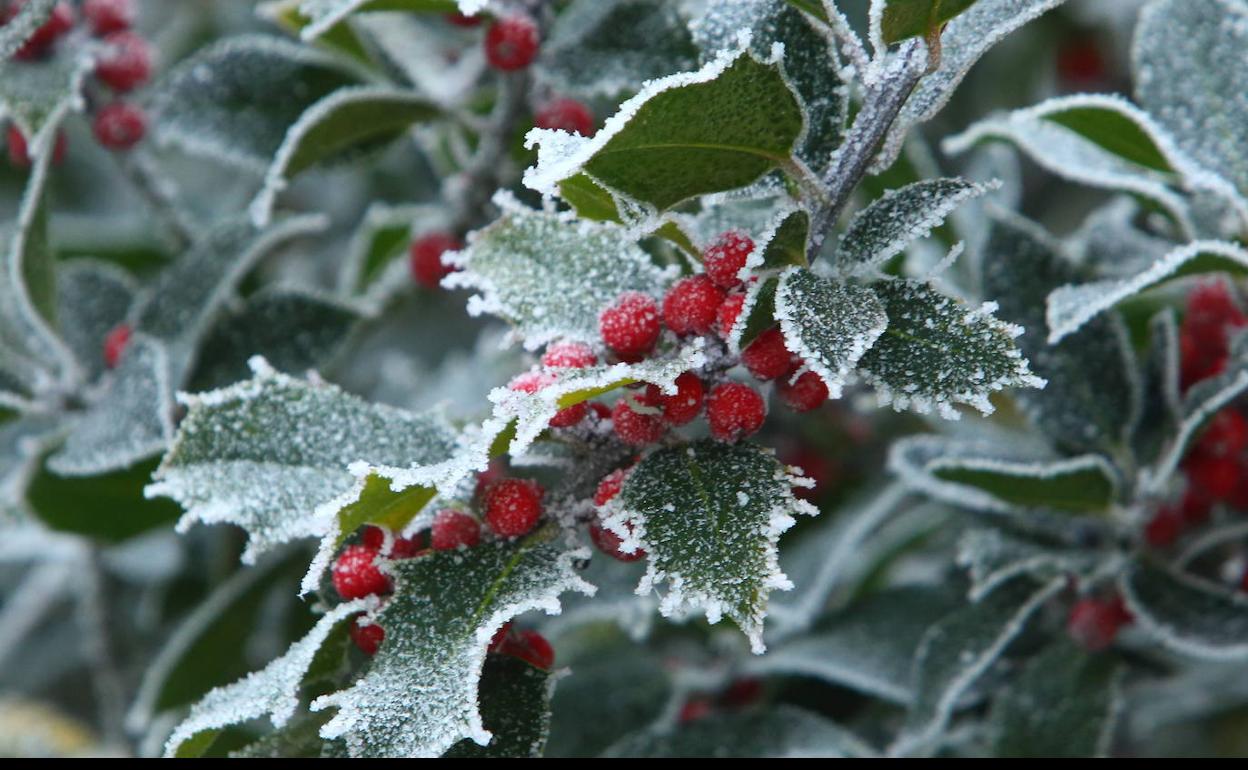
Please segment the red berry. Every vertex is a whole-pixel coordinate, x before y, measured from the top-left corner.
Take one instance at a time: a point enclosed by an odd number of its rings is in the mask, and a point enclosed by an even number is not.
[[[715,284],[724,289],[731,289],[743,283],[737,275],[745,265],[748,257],[754,248],[754,243],[748,235],[738,231],[727,231],[720,235],[717,239],[703,254],[703,263],[706,273]]]
[[[636,360],[651,350],[657,341],[661,330],[659,310],[656,302],[650,297],[639,292],[624,292],[612,306],[602,312],[599,318],[600,331],[605,344],[623,360]]]
[[[822,405],[827,399],[829,394],[826,385],[821,378],[814,371],[806,371],[790,383],[796,368],[781,377],[777,384],[777,392],[782,401],[790,408],[797,412],[804,412],[812,410]]]
[[[535,481],[519,479],[503,479],[496,482],[487,489],[484,504],[486,521],[492,530],[501,537],[517,537],[528,533],[534,528],[542,514],[542,498],[544,491]]]
[[[1105,60],[1095,42],[1089,39],[1080,39],[1063,46],[1058,51],[1056,62],[1058,75],[1065,82],[1078,87],[1098,83],[1104,80],[1106,72]]]
[[[530,394],[534,394],[543,388],[555,382],[556,378],[551,372],[527,372],[515,377],[509,385],[510,389]],[[584,401],[560,410],[549,422],[550,427],[563,428],[570,427],[579,423],[587,415],[588,407]]]
[[[31,163],[26,139],[15,125],[10,125],[7,132],[8,151],[10,162],[15,166],[21,168],[28,168]],[[64,161],[67,151],[68,140],[64,132],[58,131],[54,142],[53,157],[52,161],[54,165],[60,165]]]
[[[1188,459],[1186,466],[1189,482],[1197,493],[1213,500],[1227,500],[1233,496],[1240,479],[1240,465],[1236,457],[1209,457],[1198,455]]]
[[[506,638],[502,646],[501,652],[523,660],[537,668],[549,671],[553,666],[555,656],[554,651],[548,640],[535,630],[524,629]]]
[[[371,525],[365,525],[362,529],[360,537],[361,544],[370,549],[380,552],[384,545],[386,535],[385,531],[379,527]]]
[[[595,492],[593,499],[595,505],[601,507],[618,495],[628,475],[628,469],[621,468],[610,473],[601,480]]]
[[[726,295],[705,274],[683,279],[674,284],[664,298],[662,308],[664,323],[678,335],[697,334],[707,334],[714,328],[719,308],[724,301]]]
[[[687,700],[682,706],[678,715],[678,722],[683,724],[700,720],[710,715],[713,710],[713,706],[710,700],[706,698],[698,697]]]
[[[787,465],[795,466],[801,469],[802,475],[814,481],[815,487],[795,487],[793,491],[797,497],[807,500],[814,500],[836,480],[839,474],[837,463],[808,445],[800,445],[796,448],[781,453],[781,460]]]
[[[487,60],[493,68],[503,71],[513,71],[522,69],[530,65],[537,56],[539,45],[539,34],[537,26],[534,21],[526,16],[517,15],[497,20],[489,26],[485,38],[485,51]]]
[[[592,522],[589,526],[590,539],[601,552],[623,562],[633,562],[645,557],[645,552],[642,548],[628,554],[623,552],[620,547],[622,542],[621,538],[613,532],[603,527],[598,522]]]
[[[429,289],[438,289],[442,279],[455,269],[443,263],[442,256],[446,251],[455,251],[463,248],[463,244],[454,235],[444,232],[432,232],[414,240],[409,249],[409,264],[412,276],[419,285]]]
[[[541,365],[547,368],[585,368],[597,364],[597,357],[587,344],[577,342],[565,341],[549,345],[541,358]]]
[[[1207,522],[1210,516],[1212,507],[1212,501],[1189,486],[1180,502],[1179,509],[1180,516],[1186,526],[1197,526]],[[1243,468],[1241,463],[1240,481],[1231,500],[1232,504],[1244,494],[1244,480],[1248,480],[1248,474],[1243,473]]]
[[[1220,373],[1225,370],[1229,349],[1229,330],[1248,325],[1248,319],[1237,306],[1226,284],[1220,280],[1202,282],[1192,289],[1187,298],[1187,308],[1180,331],[1181,373],[1182,386],[1186,388],[1195,382]]]
[[[349,636],[356,646],[366,655],[370,657],[375,655],[384,638],[384,629],[374,622],[367,625],[361,625],[353,621],[349,627]]]
[[[737,292],[728,295],[717,311],[717,326],[720,336],[726,339],[730,336],[733,327],[736,323],[742,311],[746,296],[744,293]]]
[[[1108,600],[1085,598],[1075,604],[1067,618],[1067,632],[1071,637],[1088,651],[1097,651],[1105,649],[1112,644],[1120,629],[1131,622],[1131,616],[1120,598]]]
[[[632,393],[618,400],[612,412],[614,431],[621,441],[632,446],[644,446],[659,441],[665,432],[666,428],[657,398],[653,397],[647,390],[637,393]],[[634,408],[639,407],[642,411]]]
[[[461,511],[450,509],[444,509],[436,514],[431,527],[431,547],[437,551],[454,550],[463,547],[471,548],[479,544],[481,535],[480,524],[475,518]]]
[[[501,652],[510,634],[513,625],[512,621],[508,621],[501,626],[494,634],[486,651],[496,653]]]
[[[598,419],[603,420],[609,419],[611,415],[611,408],[603,403],[594,401],[596,402],[590,402],[591,409],[598,418]]]
[[[100,37],[130,28],[133,24],[137,14],[133,0],[85,0],[82,7],[83,14],[91,26],[92,32],[95,36]]]
[[[350,600],[376,594],[387,593],[390,589],[390,579],[380,571],[374,562],[379,555],[378,551],[363,545],[351,545],[344,549],[332,569],[332,579],[335,589],[343,599]]]
[[[29,60],[39,58],[46,54],[59,38],[72,29],[76,19],[72,6],[66,2],[58,2],[53,8],[50,18],[31,35],[13,56],[20,60]],[[5,23],[15,17],[27,0],[16,0],[10,4],[4,19]]]
[[[476,493],[481,495],[496,481],[504,477],[505,473],[503,464],[496,460],[490,462],[486,470],[477,474]]]
[[[390,553],[390,558],[395,559],[407,559],[422,556],[428,553],[428,549],[422,548],[419,537],[406,538],[402,537],[396,537],[393,543]]]
[[[94,119],[93,130],[97,141],[106,149],[118,151],[128,150],[144,138],[147,126],[147,115],[140,107],[122,102],[114,102],[101,108]]]
[[[457,12],[453,12],[445,15],[446,20],[453,25],[466,28],[476,27],[483,21],[483,17],[479,15],[470,16]]]
[[[132,335],[132,328],[127,324],[122,323],[114,327],[105,337],[103,348],[104,361],[108,368],[115,368],[119,363]]]
[[[776,379],[789,371],[793,360],[793,355],[786,347],[783,335],[778,327],[772,327],[757,337],[741,354],[741,362],[757,379],[764,380]]]
[[[658,393],[658,400],[662,407],[664,420],[670,425],[677,426],[684,425],[695,419],[701,412],[704,400],[705,388],[701,379],[692,372],[685,372],[676,379],[677,393],[672,395]]]
[[[1203,455],[1217,457],[1239,455],[1248,445],[1248,422],[1235,408],[1224,408],[1211,419],[1201,435],[1193,450]]]
[[[594,133],[594,117],[588,107],[575,99],[567,98],[557,98],[548,102],[538,109],[535,115],[535,125],[540,128],[561,130],[588,137]]]
[[[719,700],[722,705],[732,708],[743,708],[757,702],[762,697],[764,688],[762,680],[755,677],[743,677],[732,682],[728,688],[720,695]]]
[[[707,402],[707,417],[712,435],[722,441],[733,441],[752,435],[760,429],[765,419],[765,403],[761,395],[750,386],[734,382],[727,382],[714,387]]]
[[[1144,536],[1149,545],[1155,548],[1164,548],[1173,544],[1178,538],[1184,526],[1184,522],[1181,511],[1173,505],[1163,505],[1154,514],[1145,527]]]
[[[129,30],[109,34],[105,41],[107,48],[97,61],[95,75],[102,82],[117,92],[128,92],[147,82],[150,77],[152,68],[150,47],[145,39]]]

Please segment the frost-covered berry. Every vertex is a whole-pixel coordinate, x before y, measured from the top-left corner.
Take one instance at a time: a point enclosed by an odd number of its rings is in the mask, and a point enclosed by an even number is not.
[[[631,394],[620,399],[612,410],[612,419],[615,433],[620,440],[626,444],[639,447],[657,442],[665,433],[666,427],[658,400],[647,390]]]
[[[762,333],[747,347],[742,351],[741,362],[756,378],[764,381],[775,379],[790,371],[793,355],[786,347],[784,338],[779,328],[774,327]]]
[[[30,60],[40,58],[45,55],[57,40],[72,29],[76,20],[73,8],[69,3],[61,1],[54,4],[50,18],[32,34],[13,56],[20,60]],[[5,23],[16,15],[28,0],[17,0],[9,4],[7,13],[4,18]]]
[[[594,366],[597,362],[597,357],[588,345],[579,342],[566,341],[550,344],[540,359],[543,367],[552,369],[557,368],[583,368]]]
[[[1173,544],[1178,538],[1181,533],[1185,523],[1181,512],[1176,506],[1168,505],[1162,505],[1154,514],[1144,528],[1144,536],[1149,545],[1155,548],[1164,548]]]
[[[361,544],[370,549],[380,552],[384,545],[386,533],[379,527],[371,525],[366,525],[361,529],[360,540]]]
[[[500,19],[491,24],[487,30],[485,38],[485,52],[487,60],[493,68],[503,71],[514,71],[526,68],[533,62],[537,55],[539,47],[539,34],[537,26],[533,20],[524,15],[515,15]]]
[[[352,622],[348,630],[351,640],[361,652],[370,657],[376,654],[384,638],[384,629],[376,623],[370,623],[366,625],[361,625],[357,622]]]
[[[556,381],[556,376],[549,372],[526,372],[513,379],[509,385],[510,390],[533,394]],[[560,410],[549,421],[550,427],[565,428],[578,424],[588,414],[588,406],[584,401]]]
[[[745,293],[737,292],[728,295],[717,311],[717,328],[720,335],[724,340],[728,338],[741,313],[746,297]]]
[[[132,328],[127,324],[121,323],[110,330],[104,339],[103,348],[103,355],[105,363],[108,368],[114,368],[118,365],[125,350],[132,336]]]
[[[117,92],[128,92],[146,83],[150,78],[152,67],[150,46],[144,38],[130,31],[123,31],[109,34],[105,39],[106,48],[96,62],[95,77]]]
[[[714,387],[707,401],[707,417],[712,435],[722,441],[734,441],[752,435],[761,428],[765,420],[766,413],[764,400],[758,391],[747,385],[735,382],[726,382]]]
[[[548,640],[534,629],[524,629],[507,636],[500,651],[504,654],[518,658],[539,669],[548,671],[553,667],[555,656],[554,650]]]
[[[393,559],[407,559],[426,555],[430,550],[422,547],[419,537],[413,537],[409,538],[401,537],[396,537],[391,548],[389,557]]]
[[[1237,458],[1227,457],[1197,455],[1188,458],[1184,466],[1191,486],[1200,494],[1213,500],[1227,500],[1233,495],[1239,482],[1240,464]]]
[[[501,537],[511,538],[521,536],[531,531],[540,519],[542,512],[542,497],[545,491],[535,481],[509,478],[495,482],[486,491],[484,503],[486,521],[492,531]]]
[[[98,142],[108,150],[121,151],[130,149],[143,139],[147,126],[147,115],[139,106],[122,102],[114,102],[100,109],[93,122],[93,132]]]
[[[1229,330],[1248,326],[1248,319],[1239,308],[1225,282],[1216,280],[1200,283],[1192,289],[1187,298],[1187,307],[1179,333],[1182,387],[1186,388],[1196,382],[1216,375],[1225,370],[1229,355]]]
[[[794,380],[793,375],[797,370],[792,370],[781,377],[777,383],[777,392],[781,400],[790,408],[797,412],[803,412],[812,410],[820,406],[827,400],[829,393],[825,383],[814,371],[806,371]]]
[[[622,562],[634,562],[647,556],[642,548],[630,553],[622,552],[621,545],[622,541],[620,537],[597,522],[592,522],[589,526],[589,535],[596,548],[603,553]]]
[[[9,159],[12,164],[19,168],[28,168],[31,163],[28,146],[25,137],[15,125],[9,125],[7,132],[7,146]],[[66,135],[58,130],[54,144],[52,163],[59,166],[64,160],[67,152],[68,142]]]
[[[93,35],[100,37],[113,33],[129,29],[133,24],[137,15],[134,0],[85,0],[82,6],[83,15],[89,24]]]
[[[703,255],[703,263],[706,273],[715,284],[724,289],[731,289],[743,283],[738,277],[739,271],[744,267],[748,257],[754,248],[754,243],[749,236],[739,231],[732,230],[723,233],[707,248]]]
[[[586,105],[577,100],[569,98],[555,98],[541,106],[535,114],[535,125],[540,128],[561,130],[587,137],[594,133],[594,116]]]
[[[662,308],[663,321],[670,329],[680,335],[696,334],[701,335],[709,333],[715,326],[718,311],[725,298],[724,292],[719,288],[705,275],[697,275],[677,281],[664,297]]]
[[[677,719],[679,723],[686,724],[700,720],[712,714],[714,709],[710,699],[703,697],[695,697],[688,700],[683,704],[678,714]]]
[[[412,277],[420,285],[428,289],[437,289],[442,279],[455,269],[443,263],[442,256],[445,252],[459,250],[464,246],[454,235],[446,232],[430,232],[414,240],[409,248],[409,266]]]
[[[593,499],[595,505],[600,507],[612,500],[620,492],[628,474],[628,469],[621,468],[614,471],[603,478],[596,489]]]
[[[494,634],[487,648],[487,652],[500,653],[509,638],[513,625],[512,621],[507,621]]]
[[[1066,626],[1068,635],[1088,651],[1098,651],[1110,647],[1121,628],[1130,623],[1132,618],[1121,599],[1116,597],[1112,599],[1085,598],[1079,601],[1073,606],[1068,616]]]
[[[1233,408],[1224,408],[1212,418],[1198,440],[1193,451],[1203,455],[1217,457],[1236,455],[1242,452],[1248,445],[1248,422],[1239,411]]]
[[[454,550],[463,547],[471,548],[479,544],[481,535],[480,523],[469,514],[453,509],[444,509],[437,513],[432,523],[430,543],[432,548],[439,551]]]
[[[385,593],[390,590],[390,579],[383,574],[375,563],[375,559],[380,555],[378,551],[363,545],[351,545],[344,549],[335,563],[332,572],[332,581],[335,589],[343,599],[350,600],[372,595]]]
[[[658,399],[663,411],[663,418],[669,425],[678,426],[684,425],[695,419],[701,412],[704,400],[705,388],[701,379],[692,372],[685,372],[676,379],[677,392],[674,396],[658,393]]]
[[[599,327],[604,343],[623,360],[636,360],[650,351],[657,341],[661,331],[660,315],[657,303],[649,296],[639,292],[624,292],[615,303],[600,314]]]

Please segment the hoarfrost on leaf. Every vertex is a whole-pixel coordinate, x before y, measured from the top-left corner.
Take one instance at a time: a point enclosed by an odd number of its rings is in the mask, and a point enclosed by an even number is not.
[[[605,756],[660,759],[722,757],[745,758],[798,758],[802,757],[869,758],[876,756],[875,750],[847,729],[824,717],[791,705],[783,704],[761,713],[753,712],[715,715],[681,725],[674,732],[653,728],[623,739],[608,750]]]
[[[1153,563],[1137,562],[1129,566],[1119,582],[1126,605],[1140,628],[1152,639],[1173,652],[1191,658],[1221,661],[1248,661],[1248,601],[1243,594]]]
[[[125,271],[110,263],[88,259],[76,259],[60,267],[57,276],[57,315],[60,334],[65,343],[74,353],[88,380],[93,380],[104,371],[105,362],[101,343],[109,332],[125,320],[139,290],[136,281]]]

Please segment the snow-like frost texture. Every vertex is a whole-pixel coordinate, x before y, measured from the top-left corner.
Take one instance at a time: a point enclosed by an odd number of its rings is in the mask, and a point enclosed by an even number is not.
[[[344,738],[351,756],[400,757],[436,757],[463,738],[486,746],[492,736],[482,723],[478,707],[478,686],[490,639],[503,624],[525,611],[540,610],[556,615],[560,610],[559,595],[570,590],[591,595],[595,589],[577,575],[573,563],[590,555],[584,550],[566,551],[552,544],[534,543],[531,539],[517,543],[487,542],[467,552],[439,552],[421,558],[392,563],[388,568],[396,578],[396,593],[369,618],[387,630],[385,639],[366,674],[349,688],[314,700],[312,710],[338,709],[336,714],[321,730],[322,738]]]
[[[165,757],[175,757],[180,745],[199,733],[245,722],[268,715],[275,728],[281,728],[293,717],[299,704],[300,685],[321,646],[336,626],[345,619],[369,606],[366,599],[338,605],[319,619],[312,629],[285,653],[262,669],[233,684],[213,689],[193,706],[188,717],[176,727],[166,743]]]
[[[23,66],[19,63],[15,65],[10,63],[10,59],[39,27],[46,22],[57,0],[30,0],[19,7],[16,15],[0,28],[0,60],[5,63],[0,65],[0,73],[6,66]]]

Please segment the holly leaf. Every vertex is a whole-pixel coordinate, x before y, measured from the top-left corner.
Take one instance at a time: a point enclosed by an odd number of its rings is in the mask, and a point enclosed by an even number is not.
[[[533,758],[542,756],[551,722],[550,700],[556,680],[550,674],[512,656],[488,655],[483,667],[479,687],[480,711],[483,725],[493,736],[485,747],[465,738],[450,748],[443,756],[450,758]]]
[[[138,284],[129,274],[110,263],[87,259],[75,259],[61,266],[58,271],[56,290],[58,327],[61,338],[72,351],[90,381],[103,374],[105,368],[104,341],[109,332],[125,321],[139,291]]]
[[[978,0],[884,0],[880,27],[883,43],[893,44],[912,37],[924,37],[939,33],[941,27],[973,5]]]
[[[1182,574],[1158,565],[1139,561],[1131,564],[1119,580],[1122,595],[1136,623],[1153,641],[1178,654],[1197,659],[1223,661],[1243,661],[1248,658],[1248,605],[1248,599],[1241,594],[1190,575]]]
[[[121,469],[87,476],[68,477],[55,475],[42,462],[27,480],[24,493],[26,507],[49,529],[89,537],[102,542],[118,543],[158,527],[168,528],[177,518],[180,512],[177,506],[168,500],[143,500],[142,491],[156,465],[154,458]]]
[[[631,202],[630,210],[664,210],[694,196],[743,187],[776,168],[791,164],[790,156],[804,124],[799,102],[787,85],[778,62],[759,60],[749,52],[725,52],[697,72],[678,74],[652,81],[622,106],[591,139],[553,130],[535,129],[528,135],[527,146],[540,145],[537,165],[525,171],[525,185],[544,194],[558,194],[559,183],[583,173],[620,198]]]
[[[681,726],[674,731],[648,730],[622,740],[605,753],[610,757],[653,758],[698,758],[715,757],[754,758],[777,757],[828,757],[867,758],[875,755],[875,751],[851,732],[824,717],[788,704],[782,704],[766,711],[713,715]]]
[[[1068,549],[998,529],[973,529],[965,533],[958,542],[956,560],[959,565],[967,569],[971,582],[969,596],[973,602],[988,594],[1002,584],[1019,576],[1026,575],[1044,581],[1059,575],[1083,576],[1096,567],[1098,554],[1091,551]]]
[[[993,757],[1028,757],[1079,758],[1108,755],[1115,719],[1121,706],[1118,688],[1120,668],[1110,656],[1091,656],[1068,640],[1061,640],[1051,645],[1027,663],[1018,675],[994,701],[989,719],[993,734]]]
[[[986,303],[975,309],[947,296],[927,284],[913,280],[886,280],[871,286],[888,317],[888,324],[873,346],[861,357],[859,367],[865,380],[874,387],[881,404],[891,404],[898,410],[909,408],[924,414],[934,410],[947,419],[958,419],[953,404],[967,404],[988,415],[994,408],[987,397],[1004,388],[1043,388],[1046,381],[1034,374],[1014,341],[1024,330],[995,317],[996,303]]]
[[[647,570],[636,590],[643,595],[666,583],[669,589],[660,602],[660,612],[667,617],[688,611],[703,611],[712,624],[727,615],[743,630],[756,654],[764,650],[762,634],[768,596],[773,589],[787,590],[793,586],[779,568],[777,553],[778,537],[795,523],[795,514],[815,515],[817,509],[793,496],[792,486],[801,481],[764,449],[748,444],[732,445],[705,441],[658,450],[643,459],[630,475],[619,496],[608,505],[604,524],[622,538],[622,551],[628,553],[640,547],[647,552]]]
[[[13,54],[17,52],[36,30],[48,20],[56,0],[30,0],[17,8],[17,12],[0,29],[0,60],[6,63],[0,66],[0,70],[9,63]]]
[[[471,315],[490,313],[512,324],[528,349],[535,349],[553,340],[568,339],[599,345],[598,316],[625,291],[638,291],[658,298],[672,276],[657,267],[626,229],[617,226],[586,222],[571,215],[529,210],[508,197],[497,198],[504,214],[490,226],[470,234],[465,250],[445,256],[443,260],[461,269],[444,279],[444,286],[470,288],[478,292],[469,300],[468,309]]]
[[[807,245],[810,234],[810,213],[802,208],[789,208],[780,211],[755,243],[755,248],[747,257],[746,268],[752,271],[763,271],[783,269],[790,266],[807,267]]]
[[[314,700],[313,711],[337,708],[337,713],[322,730],[322,738],[344,738],[351,756],[400,757],[437,756],[465,738],[487,747],[493,736],[485,726],[476,700],[489,640],[504,623],[523,612],[540,609],[555,615],[559,610],[559,595],[569,590],[592,594],[593,588],[578,577],[572,563],[589,555],[584,551],[567,551],[545,540],[554,532],[538,533],[520,541],[483,543],[467,554],[441,552],[392,564],[396,591],[384,606],[369,615],[386,630],[386,638],[367,671],[352,687]],[[418,688],[394,687],[393,682],[421,682]]]
[[[0,118],[10,119],[27,139],[29,152],[32,158],[52,151],[58,126],[81,99],[85,79],[95,66],[94,53],[88,46],[59,46],[51,56],[31,61],[19,60],[6,56],[0,59]],[[18,17],[3,28],[6,34],[15,23],[21,29],[23,17]]]

